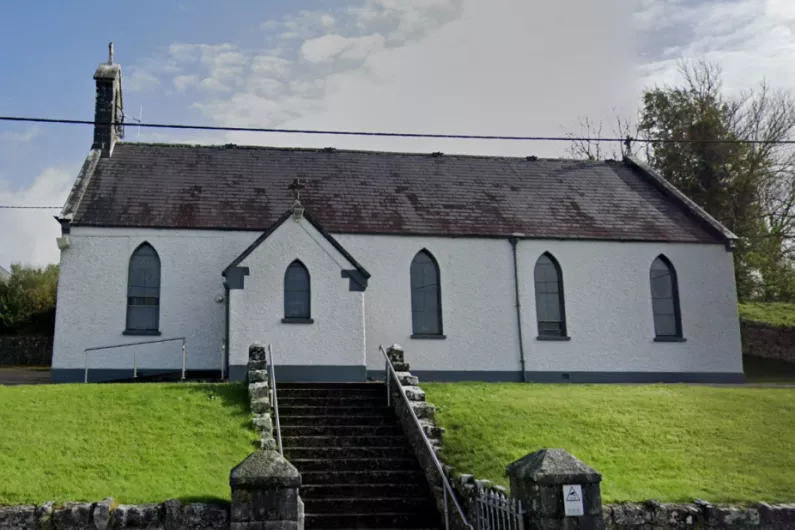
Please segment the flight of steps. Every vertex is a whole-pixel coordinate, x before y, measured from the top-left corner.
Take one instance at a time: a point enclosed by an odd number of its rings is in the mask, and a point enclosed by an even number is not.
[[[379,383],[278,383],[277,387],[283,444],[285,456],[302,475],[301,497],[305,505],[305,530],[330,529],[439,529],[441,521],[426,480],[414,454],[392,411],[387,405],[385,384]]]

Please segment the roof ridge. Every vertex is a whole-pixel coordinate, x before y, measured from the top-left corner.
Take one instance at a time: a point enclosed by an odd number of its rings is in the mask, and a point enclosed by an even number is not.
[[[520,156],[512,155],[496,155],[457,153],[446,153],[419,151],[394,151],[338,148],[332,147],[311,147],[273,146],[229,143],[225,144],[195,144],[173,143],[141,142],[119,141],[116,146],[139,146],[169,148],[212,149],[229,149],[252,150],[313,152],[365,154],[384,155],[434,156],[438,158],[464,158],[499,159],[533,161],[547,161],[581,163],[585,162],[597,165],[615,163],[621,163],[620,160],[609,159],[601,160],[579,159],[558,157],[540,157],[533,155]]]

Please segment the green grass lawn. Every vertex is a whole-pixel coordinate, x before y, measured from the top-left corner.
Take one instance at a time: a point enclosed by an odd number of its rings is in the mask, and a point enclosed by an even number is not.
[[[95,501],[111,495],[120,503],[161,502],[168,498],[191,500],[227,500],[230,494],[228,482],[230,470],[255,448],[256,434],[251,430],[246,388],[240,384],[146,384],[0,386],[0,504],[40,503],[46,501]]]
[[[739,313],[742,320],[757,322],[778,326],[795,327],[795,303],[755,303],[750,302],[739,304]]]
[[[748,501],[795,502],[795,389],[690,386],[684,385],[535,385],[530,384],[424,383],[428,401],[437,406],[437,421],[447,429],[443,447],[444,460],[458,470],[508,486],[504,471],[509,463],[539,448],[564,448],[603,474],[602,495],[606,502],[656,500],[673,502],[690,501],[698,498],[716,502],[743,502]]]

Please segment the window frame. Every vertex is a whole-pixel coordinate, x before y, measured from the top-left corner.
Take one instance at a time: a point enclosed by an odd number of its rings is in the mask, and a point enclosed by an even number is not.
[[[650,297],[652,313],[652,322],[654,330],[654,342],[685,342],[682,325],[678,276],[675,267],[669,258],[663,254],[660,254],[653,259],[649,268],[649,279]],[[658,333],[657,324],[657,314],[654,307],[654,300],[659,299],[669,299],[654,296],[654,291],[652,286],[654,266],[658,261],[662,263],[668,271],[670,278],[671,297],[674,313],[675,335],[662,335]]]
[[[159,254],[152,244],[148,242],[143,242],[132,252],[128,261],[128,279],[126,293],[126,313],[124,335],[151,336],[157,336],[161,335],[160,326],[160,319],[162,296],[162,264]],[[149,297],[131,296],[132,284],[133,262],[144,249],[150,249],[157,266],[157,297]],[[137,307],[156,308],[155,312],[156,316],[154,327],[131,327],[131,307]],[[155,305],[137,304],[131,302],[133,298],[156,298],[157,302]],[[135,286],[146,288],[148,286]]]
[[[312,295],[311,290],[311,274],[305,264],[299,259],[295,259],[286,267],[283,279],[283,317],[281,322],[285,324],[312,324],[314,321],[311,316],[312,303],[311,302]],[[299,316],[289,316],[288,311],[288,292],[292,293],[297,292],[306,292],[306,312]],[[306,278],[306,290],[292,289],[288,290],[287,276],[292,268],[300,268],[305,274]]]
[[[443,320],[443,312],[441,288],[441,270],[438,262],[432,253],[428,249],[423,248],[414,255],[411,261],[409,269],[410,305],[412,334],[411,339],[427,339],[434,340],[445,339]],[[411,270],[417,259],[422,255],[426,256],[434,269],[436,278],[435,290],[436,306],[436,318],[439,332],[431,333],[418,332],[415,317],[414,302],[415,304],[415,292],[418,292],[422,287],[415,287]]]
[[[534,265],[533,272],[533,283],[535,299],[535,306],[537,330],[537,335],[536,339],[540,341],[569,341],[568,328],[566,315],[565,296],[562,269],[558,261],[550,252],[546,251],[539,256]],[[553,266],[556,274],[557,284],[557,298],[560,314],[560,321],[555,321],[560,323],[560,333],[553,334],[542,331],[542,322],[548,323],[553,321],[541,321],[539,311],[539,281],[537,277],[538,268],[544,258],[548,259]],[[553,293],[544,292],[543,295],[549,295]]]

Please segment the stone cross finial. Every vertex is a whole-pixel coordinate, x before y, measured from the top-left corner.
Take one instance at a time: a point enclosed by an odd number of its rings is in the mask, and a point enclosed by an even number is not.
[[[300,202],[300,191],[305,188],[304,183],[299,178],[295,178],[292,184],[288,187],[293,191],[294,195],[294,199],[296,202]]]
[[[113,60],[114,56],[114,49],[113,44],[111,41],[108,46],[109,52],[109,57],[108,62],[109,66],[114,64]]]

